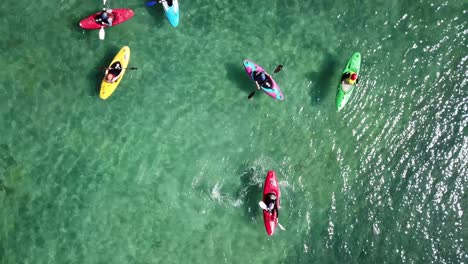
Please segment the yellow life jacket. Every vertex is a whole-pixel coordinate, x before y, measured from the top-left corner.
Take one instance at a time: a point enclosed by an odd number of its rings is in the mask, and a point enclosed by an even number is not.
[[[351,77],[354,73],[355,75],[355,72],[350,71],[349,73],[350,75],[348,76],[350,77],[345,79],[345,83],[349,84],[350,85],[354,85],[356,83],[357,77],[356,80],[352,80]]]

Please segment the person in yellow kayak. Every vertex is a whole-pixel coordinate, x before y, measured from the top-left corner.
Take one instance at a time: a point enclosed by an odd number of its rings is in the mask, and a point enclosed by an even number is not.
[[[106,82],[111,83],[115,82],[119,78],[122,71],[122,68],[120,62],[116,62],[107,70],[105,80],[106,78]]]
[[[358,74],[354,72],[347,72],[342,75],[342,80],[345,84],[352,85],[357,84],[359,81]]]
[[[112,13],[112,9],[108,9],[104,8],[102,12],[97,16],[96,21],[98,23],[109,27],[113,25],[112,24],[114,18],[114,14]]]

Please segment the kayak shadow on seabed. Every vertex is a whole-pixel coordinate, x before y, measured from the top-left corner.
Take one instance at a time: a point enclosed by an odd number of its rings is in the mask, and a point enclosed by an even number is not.
[[[88,79],[90,83],[89,87],[91,87],[90,94],[92,96],[99,96],[100,89],[102,80],[103,80],[105,71],[105,68],[108,67],[115,55],[119,50],[116,46],[114,50],[114,48],[109,49],[104,56],[100,59],[98,64],[93,68],[90,71],[88,75]]]
[[[256,86],[254,82],[250,79],[245,70],[242,64],[242,62],[237,63],[239,64],[231,63],[225,63],[226,77],[229,80],[237,85],[241,90],[246,92],[246,94],[250,94],[252,91],[256,89]]]
[[[340,71],[340,67],[339,62],[336,57],[329,54],[327,54],[321,66],[317,72],[310,72],[306,74],[306,78],[312,81],[312,85],[310,89],[311,104],[319,104],[327,98],[329,94],[335,91],[339,81],[339,77],[337,77]]]
[[[159,27],[164,26],[165,21],[167,20],[166,17],[163,7],[159,3],[154,6],[147,6],[145,5],[148,12],[154,19],[157,23],[158,28]],[[169,21],[167,21],[168,23],[169,26]]]
[[[262,172],[261,170],[259,171],[251,167],[247,167],[249,164],[244,164],[241,170],[240,174],[241,186],[239,191],[237,195],[243,202],[242,206],[245,210],[245,214],[248,218],[250,224],[254,220],[261,215],[261,210],[258,204],[262,199],[262,194],[263,188],[261,180],[257,180],[258,174]],[[266,174],[265,172],[261,175]]]

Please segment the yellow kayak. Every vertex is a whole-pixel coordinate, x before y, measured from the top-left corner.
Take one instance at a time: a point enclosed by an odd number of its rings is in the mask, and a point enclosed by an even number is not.
[[[103,79],[101,84],[100,93],[100,98],[104,100],[111,96],[114,92],[119,84],[128,66],[130,58],[130,49],[128,46],[124,46],[117,54],[113,59],[106,71]]]

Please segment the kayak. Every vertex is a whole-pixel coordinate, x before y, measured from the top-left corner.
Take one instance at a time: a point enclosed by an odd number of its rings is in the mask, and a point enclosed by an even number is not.
[[[268,171],[264,186],[263,193],[263,198],[262,200],[266,205],[268,201],[268,194],[273,193],[277,196],[276,205],[276,210],[273,210],[273,213],[263,209],[263,214],[264,224],[267,234],[270,236],[274,234],[276,227],[278,223],[278,213],[280,206],[280,190],[278,185],[275,171]]]
[[[164,1],[162,3],[166,16],[170,23],[173,27],[177,27],[179,22],[179,9],[178,0],[173,0],[168,2],[171,2],[173,2],[172,3],[171,7],[169,4],[171,4],[167,2],[169,1]]]
[[[112,13],[114,17],[113,19],[112,26],[114,26],[120,24],[128,20],[133,17],[134,13],[133,10],[129,9],[114,9],[113,8]],[[97,17],[103,12],[101,11],[100,11],[80,21],[79,25],[84,29],[92,30],[97,29],[101,29],[99,28],[103,27],[105,28],[109,26],[96,22]]]
[[[346,105],[350,98],[356,84],[351,85],[347,84],[342,80],[340,80],[336,96],[336,109],[339,111]],[[354,72],[358,74],[359,77],[359,73],[361,64],[361,56],[359,52],[355,52],[350,58],[347,63],[342,73],[342,75],[346,73],[347,72]]]
[[[285,99],[282,92],[280,88],[270,75],[268,79],[269,81],[272,85],[272,87],[261,86],[261,90],[270,96],[276,99],[281,101]],[[265,70],[254,62],[249,60],[245,60],[243,61],[245,69],[247,73],[252,80],[254,80],[255,73],[256,71],[263,72],[267,73],[266,72]]]
[[[128,46],[124,46],[117,54],[113,59],[106,71],[103,79],[101,84],[100,93],[100,98],[104,100],[105,100],[113,94],[122,79],[125,72],[128,66],[130,58],[130,50]],[[109,69],[114,67],[113,66],[118,62],[121,66],[121,70],[118,76],[119,76],[118,79],[111,83],[109,83],[106,79],[107,74],[109,73]]]

